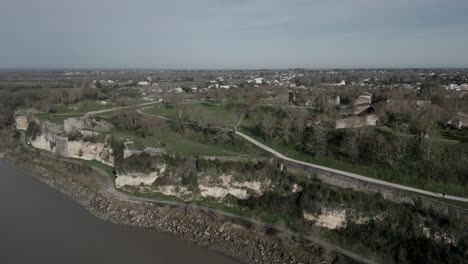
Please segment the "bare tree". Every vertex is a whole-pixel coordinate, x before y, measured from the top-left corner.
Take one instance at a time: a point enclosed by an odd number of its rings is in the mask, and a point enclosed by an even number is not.
[[[173,110],[172,118],[175,128],[179,133],[184,134],[185,134],[185,112],[186,112],[181,95],[173,93],[174,94],[172,94],[166,98],[166,100],[169,106],[173,108],[174,112]]]
[[[359,157],[360,153],[360,149],[359,148],[362,142],[362,133],[360,129],[356,129],[358,130],[351,130],[349,134],[345,137],[341,147],[341,152],[343,152],[344,153],[354,161],[357,161]]]
[[[243,120],[246,115],[248,110],[248,106],[243,104],[238,104],[240,105],[235,105],[232,110],[232,114],[233,113],[235,118],[233,127],[233,131],[236,132],[238,128],[241,124]]]
[[[327,134],[326,129],[324,126],[322,122],[317,122],[316,120],[309,129],[307,139],[305,143],[305,150],[315,155],[319,155],[324,153],[326,149],[327,145]]]
[[[294,119],[292,119],[288,116],[282,118],[278,126],[278,132],[282,139],[284,144],[288,145],[290,143],[290,139],[293,131],[293,123]]]
[[[437,106],[433,105],[429,105],[422,107],[417,113],[413,114],[412,119],[410,125],[411,129],[415,134],[418,142],[421,143],[423,139],[427,137],[432,129],[434,128],[437,122],[441,120],[441,108]]]
[[[220,104],[225,100],[227,95],[226,94],[226,90],[221,88],[216,89],[212,90],[209,93],[210,98],[214,101],[219,105]]]
[[[266,140],[270,140],[272,139],[274,134],[277,121],[275,115],[270,111],[266,111],[268,112],[264,112],[261,116],[261,121],[260,123],[262,132],[264,135]]]

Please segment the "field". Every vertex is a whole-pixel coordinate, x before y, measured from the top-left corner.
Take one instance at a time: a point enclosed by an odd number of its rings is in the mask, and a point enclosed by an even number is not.
[[[123,139],[127,139],[133,141],[131,148],[141,150],[147,147],[161,148],[165,149],[168,153],[181,155],[184,156],[196,156],[200,155],[209,156],[241,156],[246,157],[269,156],[269,154],[248,143],[238,139],[231,143],[227,144],[218,144],[211,142],[198,133],[189,130],[183,135],[175,132],[170,126],[170,121],[163,121],[159,123],[157,128],[153,131],[153,135],[144,137],[139,135],[135,131],[121,130],[113,129],[112,134]]]

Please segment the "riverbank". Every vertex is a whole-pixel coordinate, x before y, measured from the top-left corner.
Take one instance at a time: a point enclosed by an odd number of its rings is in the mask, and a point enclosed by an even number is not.
[[[102,219],[118,224],[129,225],[149,228],[177,235],[183,239],[191,241],[196,244],[225,254],[241,260],[246,263],[316,263],[322,261],[326,263],[336,261],[347,263],[352,262],[347,258],[338,256],[322,247],[297,239],[286,233],[280,233],[268,228],[237,219],[232,219],[207,211],[195,210],[188,206],[184,207],[158,204],[122,198],[103,189],[104,183],[110,179],[86,166],[71,162],[57,159],[43,154],[39,151],[30,151],[12,144],[3,160],[15,168],[20,169],[23,173],[37,178],[74,199],[79,204],[86,208],[94,215]]]

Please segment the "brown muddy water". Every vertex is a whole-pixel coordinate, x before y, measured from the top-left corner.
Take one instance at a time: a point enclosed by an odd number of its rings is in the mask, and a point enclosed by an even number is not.
[[[189,242],[181,240],[174,236],[146,229],[118,225],[103,221],[95,217],[68,197],[35,179],[29,176],[22,175],[10,167],[0,162],[0,263],[4,264],[29,263],[67,264],[72,263],[100,264],[107,263],[127,263],[136,264],[140,263],[167,264],[199,263],[208,264],[239,264],[240,262],[207,249],[198,247]]]

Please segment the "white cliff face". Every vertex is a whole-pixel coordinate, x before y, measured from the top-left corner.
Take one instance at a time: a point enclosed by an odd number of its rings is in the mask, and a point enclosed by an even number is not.
[[[17,116],[15,117],[15,121],[16,129],[19,130],[26,131],[28,128],[28,120],[27,116],[24,116],[20,115],[22,116]]]
[[[207,186],[199,185],[199,188],[203,197],[206,197],[223,198],[229,194],[233,195],[239,199],[246,199],[250,196],[247,194],[247,190],[238,188],[222,187],[211,187]]]
[[[256,193],[254,194],[258,196],[263,194],[262,186],[261,182],[256,181],[248,182],[250,181],[243,182],[239,182],[233,181],[232,176],[223,174],[219,178],[220,182],[214,183],[210,181],[210,177],[204,177],[200,180],[199,184],[199,188],[202,196],[205,197],[223,198],[230,194],[240,199],[246,199],[250,196],[248,191]]]
[[[303,188],[303,187],[297,184],[293,184],[292,189],[292,193],[295,193],[302,192]]]
[[[65,137],[60,141],[64,143],[62,148],[58,149],[57,146],[57,136],[55,139],[43,134],[40,135],[37,135],[35,139],[31,141],[31,145],[36,148],[45,150],[53,152],[61,152],[57,153],[64,157],[74,158],[86,160],[95,160],[103,163],[107,165],[113,166],[113,158],[112,149],[108,147],[103,143],[95,143],[79,141],[67,141]]]
[[[66,150],[67,154],[67,157],[76,158],[86,160],[95,160],[111,166],[113,166],[114,161],[113,160],[112,149],[108,148],[104,143],[95,143],[79,141],[68,141]]]
[[[346,227],[347,223],[346,215],[346,210],[332,210],[322,209],[322,212],[319,214],[315,214],[310,212],[304,211],[303,214],[304,219],[311,221],[314,221],[317,226],[325,227],[329,229],[337,229]]]
[[[440,232],[434,232],[430,229],[432,228],[424,227],[423,226],[422,231],[423,235],[427,238],[432,239],[439,243],[456,245],[455,239],[451,236],[446,233]]]
[[[158,167],[158,170],[150,173],[130,172],[122,174],[117,174],[116,182],[116,186],[117,188],[121,188],[125,186],[138,186],[142,185],[142,184],[147,186],[151,185],[165,172],[166,168],[166,164],[163,164]]]
[[[161,186],[158,188],[159,192],[165,195],[174,196],[176,196],[180,198],[184,196],[186,196],[191,194],[193,193],[186,188],[186,187],[170,185],[165,185],[167,186]]]
[[[53,145],[54,145],[46,135],[44,135],[40,134],[42,135],[37,135],[34,140],[31,140],[31,145],[35,148],[41,149],[49,151],[54,151]]]

